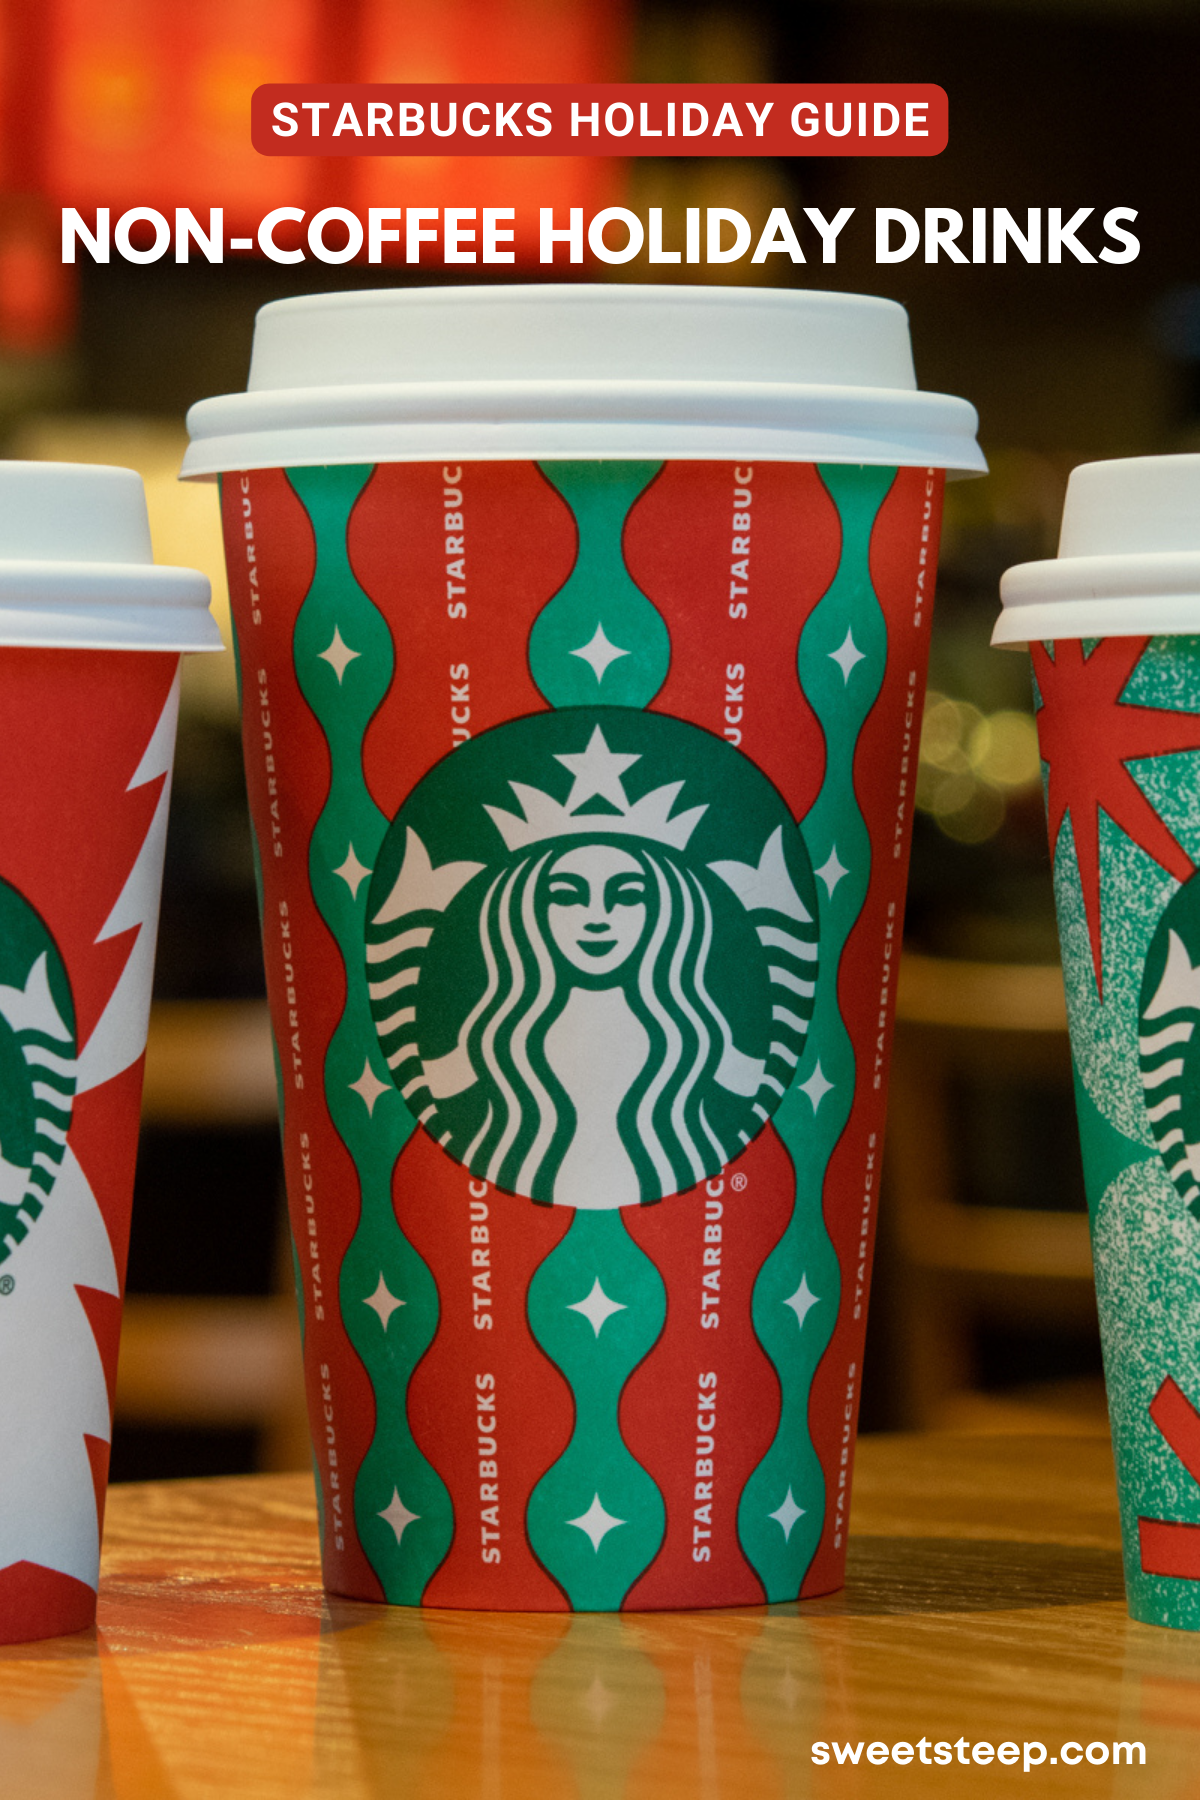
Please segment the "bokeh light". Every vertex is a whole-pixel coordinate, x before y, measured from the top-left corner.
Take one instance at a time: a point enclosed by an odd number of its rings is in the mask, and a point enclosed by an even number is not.
[[[1006,817],[1008,799],[1037,785],[1041,769],[1035,720],[1029,714],[1005,708],[988,714],[972,704],[932,690],[927,695],[921,734],[916,807],[932,818],[947,837],[966,844],[983,843],[1000,831]]]

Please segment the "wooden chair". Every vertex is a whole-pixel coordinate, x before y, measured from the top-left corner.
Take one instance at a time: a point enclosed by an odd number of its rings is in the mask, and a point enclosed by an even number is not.
[[[887,1327],[890,1390],[897,1423],[912,1427],[975,1427],[998,1429],[1106,1428],[1100,1383],[1067,1384],[1027,1403],[982,1395],[977,1390],[971,1329],[981,1321],[1095,1331],[1095,1307],[1087,1216],[1084,1212],[964,1203],[955,1153],[952,1114],[955,1082],[1048,1083],[1060,1091],[1075,1129],[1065,997],[1058,967],[975,963],[907,954],[900,963],[875,1293]]]
[[[261,1467],[274,1470],[307,1468],[310,1463],[297,1311],[292,1291],[291,1254],[282,1217],[274,1294],[260,1298],[129,1295],[125,1303],[115,1407],[117,1421],[143,1425],[257,1427],[261,1434]],[[156,1004],[151,1015],[143,1096],[143,1121],[159,1125],[228,1127],[277,1121],[277,1099],[268,1015],[265,1002],[175,1002]]]

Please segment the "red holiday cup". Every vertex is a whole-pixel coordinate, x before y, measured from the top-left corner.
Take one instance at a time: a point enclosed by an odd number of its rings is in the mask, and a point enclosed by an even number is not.
[[[885,300],[815,293],[583,287],[380,292],[278,302],[258,315],[249,391],[194,407],[185,475],[219,474],[243,694],[244,752],[261,868],[266,969],[281,1075],[283,1130],[328,1586],[339,1594],[428,1605],[576,1610],[727,1605],[825,1592],[841,1583],[916,758],[944,471],[982,469],[969,405],[916,391],[904,311]]]
[[[154,566],[140,477],[125,468],[0,462],[0,712],[6,749],[0,795],[0,1370],[0,1644],[42,1638],[86,1627],[94,1619],[130,1208],[182,650],[221,648],[201,573]]]

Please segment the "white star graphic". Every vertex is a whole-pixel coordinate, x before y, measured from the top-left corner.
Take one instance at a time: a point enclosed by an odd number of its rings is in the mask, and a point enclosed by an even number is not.
[[[795,1503],[790,1485],[785,1498],[778,1509],[768,1515],[781,1525],[786,1543],[790,1538],[790,1533],[798,1519],[803,1516],[805,1510]]]
[[[346,668],[350,662],[359,658],[363,654],[348,647],[342,639],[336,625],[331,641],[325,651],[318,653],[322,660],[326,660],[334,670],[340,686]]]
[[[578,1528],[586,1534],[592,1542],[594,1551],[598,1552],[601,1543],[609,1531],[627,1522],[608,1513],[602,1505],[597,1491],[590,1506],[584,1514],[577,1518],[565,1522]]]
[[[824,1096],[836,1086],[825,1077],[818,1058],[809,1080],[799,1086],[799,1091],[806,1093],[812,1104],[815,1115]]]
[[[363,1303],[377,1313],[385,1333],[392,1313],[407,1304],[392,1295],[381,1271],[377,1286],[372,1295],[364,1299]]]
[[[612,663],[630,652],[612,644],[605,635],[602,625],[598,623],[592,639],[585,645],[569,652],[589,664],[595,675],[598,683],[602,682],[605,672]]]
[[[373,1070],[369,1057],[364,1062],[363,1072],[356,1082],[349,1084],[350,1090],[358,1093],[367,1107],[369,1116],[373,1116],[374,1106],[380,1096],[391,1091],[391,1083],[380,1080]]]
[[[597,1339],[604,1324],[610,1316],[619,1311],[627,1309],[625,1303],[618,1303],[609,1298],[602,1287],[598,1276],[586,1298],[576,1303],[569,1303],[568,1308],[582,1314],[592,1326]]]
[[[351,843],[348,847],[346,859],[340,867],[335,868],[332,872],[346,881],[353,897],[357,898],[358,889],[364,879],[372,873],[371,869],[360,862]]]
[[[799,1325],[803,1327],[804,1321],[810,1309],[819,1302],[820,1298],[809,1289],[806,1272],[801,1278],[798,1288],[792,1296],[786,1298],[782,1303],[794,1311]]]
[[[840,861],[834,844],[826,863],[815,871],[816,875],[825,883],[828,895],[831,897],[838,883],[849,871]]]
[[[852,631],[848,628],[845,639],[838,650],[827,654],[837,663],[843,673],[844,681],[847,685],[850,674],[856,665],[865,658],[865,653],[859,651],[853,640]]]
[[[379,1511],[378,1516],[386,1520],[391,1526],[395,1534],[398,1546],[408,1526],[421,1516],[411,1512],[405,1507],[398,1494],[398,1490],[394,1487],[392,1500],[386,1508]]]
[[[629,754],[610,751],[600,728],[596,726],[584,752],[556,754],[556,758],[574,778],[572,789],[566,803],[566,810],[571,813],[593,796],[601,797],[623,812],[627,811],[630,804],[623,790],[622,776],[640,757],[638,753]]]

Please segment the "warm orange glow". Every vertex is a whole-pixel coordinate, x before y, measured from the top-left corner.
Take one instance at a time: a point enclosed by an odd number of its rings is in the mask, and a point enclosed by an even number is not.
[[[309,173],[302,164],[268,168],[249,146],[249,99],[256,86],[270,79],[314,78],[317,0],[208,0],[200,7],[171,6],[166,0],[110,0],[100,9],[84,0],[56,0],[46,13],[56,38],[48,136],[47,181],[57,199],[83,208],[105,203],[117,211],[136,204],[167,210],[182,204],[205,216],[212,205],[226,208],[226,229],[250,229],[263,209],[276,204],[304,204]]]
[[[625,72],[629,18],[625,4],[597,4],[595,0],[371,0],[363,9],[359,79],[366,81],[518,81],[593,82],[619,79]]]
[[[59,254],[58,220],[49,207],[32,200],[0,204],[0,351],[34,354],[56,350],[69,338],[74,324],[75,294],[73,271],[64,267]]]
[[[367,81],[519,81],[589,82],[620,79],[627,66],[630,19],[628,6],[587,0],[376,0],[364,10],[360,79]],[[563,227],[569,207],[582,206],[588,214],[622,200],[622,165],[591,158],[480,158],[365,159],[359,166],[362,205],[442,205],[472,207],[514,207],[525,226],[514,243],[519,261],[535,260],[537,208],[551,205]]]
[[[114,218],[128,207],[190,207],[205,224],[209,207],[224,207],[226,235],[250,233],[263,213],[275,206],[463,205],[515,207],[535,221],[538,205],[598,207],[619,200],[619,166],[590,159],[266,159],[255,154],[249,135],[249,97],[263,82],[293,80],[597,81],[620,77],[628,62],[629,6],[607,0],[205,0],[189,7],[167,0],[44,0],[36,14],[46,71],[44,103],[36,109],[36,186],[58,204],[111,207]]]

